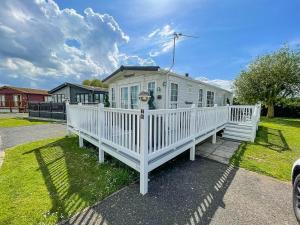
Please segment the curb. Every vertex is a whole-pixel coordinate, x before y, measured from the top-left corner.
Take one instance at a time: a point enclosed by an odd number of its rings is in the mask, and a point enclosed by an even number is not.
[[[3,163],[5,154],[4,149],[2,149],[2,139],[0,135],[0,169]]]

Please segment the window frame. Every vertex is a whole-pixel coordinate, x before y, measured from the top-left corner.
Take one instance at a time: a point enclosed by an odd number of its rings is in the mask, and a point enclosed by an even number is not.
[[[116,108],[116,92],[114,91],[116,91],[115,87],[111,87],[111,106],[112,108]]]
[[[203,88],[200,88],[198,91],[198,107],[203,107]],[[201,91],[201,96],[200,94]]]
[[[134,109],[132,108],[131,99],[131,87],[137,86],[138,90],[137,88],[137,99],[136,108],[139,108],[139,103],[138,96],[141,88],[139,87],[141,86],[140,83],[131,83],[133,84],[125,85],[120,86],[119,91],[120,89],[120,95],[119,93],[120,99],[120,106],[121,108],[130,109]],[[123,101],[126,99],[123,100],[122,97],[122,90],[123,88],[127,88],[127,94],[128,96],[126,105]],[[123,106],[127,106],[127,108],[125,107]]]
[[[176,108],[174,109],[178,108],[178,101],[179,91],[179,87],[178,83],[172,82],[170,84],[170,108],[172,109]],[[174,86],[177,87],[176,91],[177,89],[176,97],[175,94],[174,96],[172,92],[173,88],[172,90],[172,85],[176,85]],[[177,100],[172,100],[172,96],[173,98],[175,95],[176,99]]]
[[[148,81],[147,84],[147,89],[150,95],[150,93],[149,84],[153,83],[154,85],[153,95],[155,98],[156,94],[156,89],[157,85],[155,80],[151,80],[153,81]]]
[[[207,102],[207,107],[212,107],[214,106],[215,98],[215,92],[213,91],[208,90],[206,94],[207,94],[206,100],[207,98],[206,104]],[[210,96],[209,94],[210,92]]]

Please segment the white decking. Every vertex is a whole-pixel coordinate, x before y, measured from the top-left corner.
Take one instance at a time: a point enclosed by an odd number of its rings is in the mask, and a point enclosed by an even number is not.
[[[143,109],[139,110],[108,108],[104,108],[101,103],[99,106],[67,105],[67,124],[68,130],[79,135],[80,145],[83,146],[83,139],[93,144],[99,148],[99,161],[103,162],[105,152],[120,160],[140,173],[140,193],[145,194],[148,190],[148,173],[154,169],[187,150],[190,150],[190,159],[194,161],[195,155],[195,145],[212,136],[212,142],[216,143],[216,133],[225,128],[229,124],[246,124],[252,127],[251,135],[251,140],[254,140],[257,124],[259,120],[260,110],[260,106],[232,106],[214,107],[171,109],[151,110]]]

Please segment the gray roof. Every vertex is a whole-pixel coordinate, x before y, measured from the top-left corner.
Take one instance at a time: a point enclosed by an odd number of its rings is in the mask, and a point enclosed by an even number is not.
[[[157,71],[161,68],[158,66],[123,66],[122,64],[122,66],[111,74],[102,80],[104,82],[106,81],[118,73],[118,72],[126,70],[144,71]]]
[[[96,87],[84,85],[76,84],[66,82],[56,87],[49,91],[50,95],[51,94],[56,91],[67,86],[73,86],[81,88],[92,91],[107,92],[107,89],[105,88]]]

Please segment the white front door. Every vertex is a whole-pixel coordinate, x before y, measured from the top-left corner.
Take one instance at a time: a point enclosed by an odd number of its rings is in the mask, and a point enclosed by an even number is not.
[[[139,107],[138,95],[139,93],[139,85],[129,85],[131,86],[127,86],[121,87],[121,93],[120,91],[121,97],[120,95],[121,103],[121,108],[129,109],[127,108],[134,109],[138,109]]]

